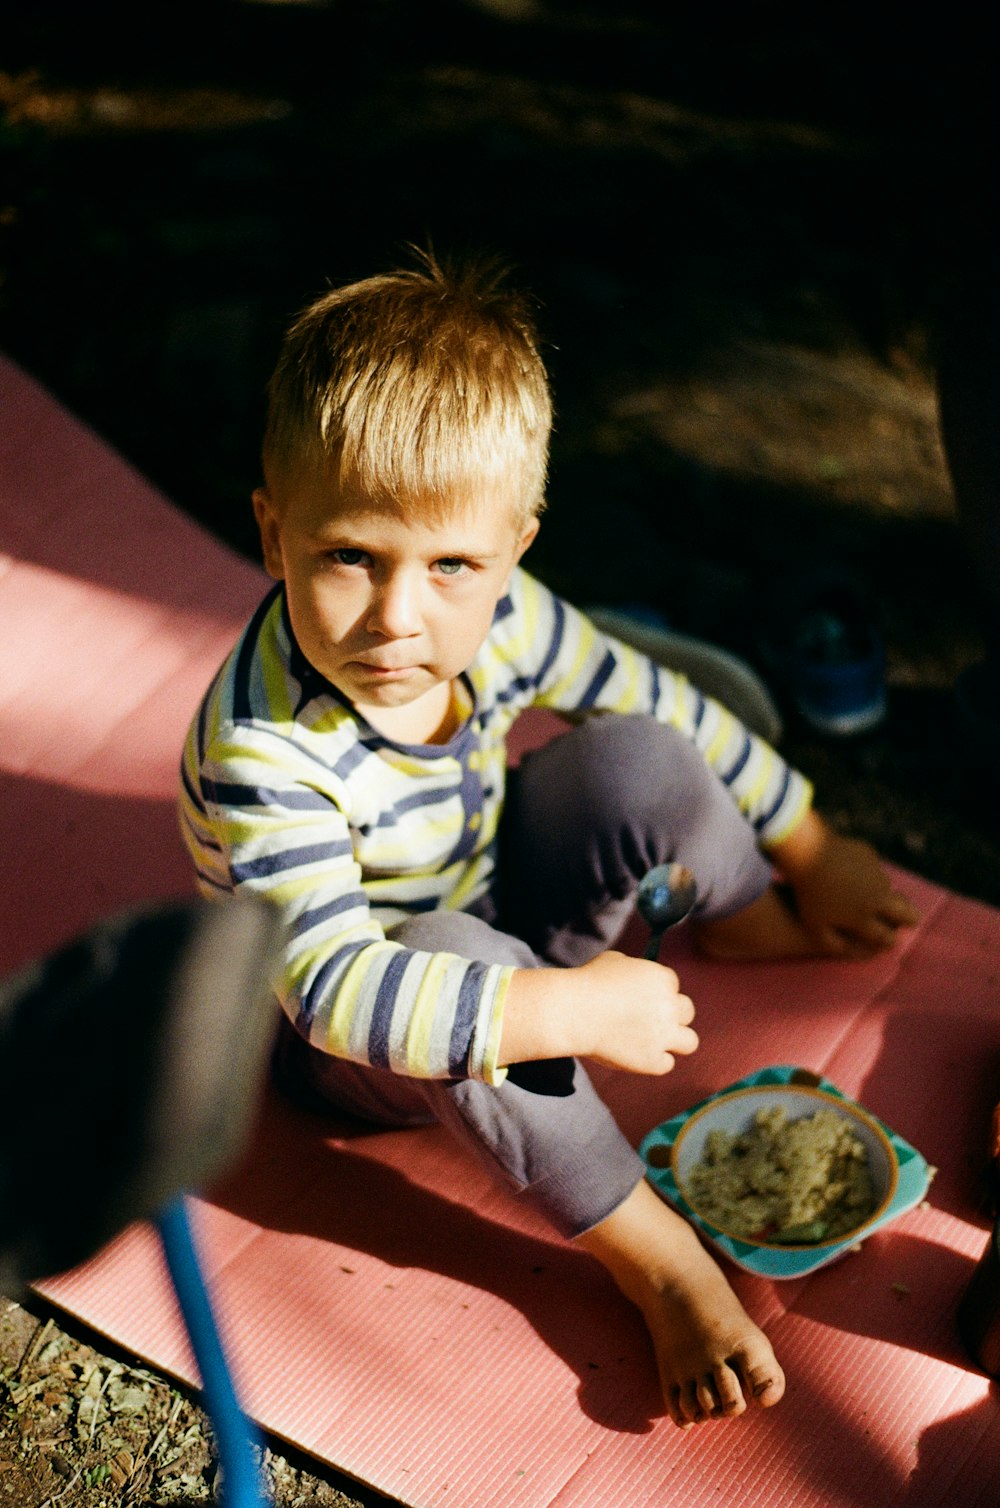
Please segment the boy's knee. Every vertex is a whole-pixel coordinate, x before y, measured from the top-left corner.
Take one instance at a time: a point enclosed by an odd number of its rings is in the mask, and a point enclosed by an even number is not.
[[[731,840],[742,822],[730,794],[688,737],[646,715],[608,715],[591,718],[525,759],[509,806],[514,830],[518,833],[519,887],[524,887],[523,871],[541,833],[545,835],[544,874],[583,855],[588,874],[595,852],[613,893],[620,896],[626,872],[638,879],[645,869],[692,848],[712,847],[723,833]],[[746,840],[752,846],[754,837],[747,827]],[[609,852],[617,857],[609,870]]]
[[[468,1080],[433,1088],[438,1116],[490,1166],[540,1210],[564,1237],[571,1239],[599,1222],[626,1198],[644,1174],[644,1165],[598,1095],[584,1068],[576,1063],[571,1094],[552,1096],[531,1092],[510,1079],[495,1087]]]
[[[698,912],[704,915],[727,914],[751,902],[768,885],[771,866],[758,850],[755,834],[725,786],[687,736],[646,716],[611,717],[591,720],[596,725],[586,764],[594,770],[593,811],[601,813],[600,824],[627,858],[638,879],[643,868],[674,859],[692,869],[698,886]]]
[[[579,729],[580,781],[596,810],[620,812],[627,823],[643,825],[645,813],[655,822],[661,815],[665,793],[674,796],[678,810],[693,819],[706,803],[713,805],[719,797],[729,799],[702,754],[688,737],[646,715],[611,715],[591,719]]]

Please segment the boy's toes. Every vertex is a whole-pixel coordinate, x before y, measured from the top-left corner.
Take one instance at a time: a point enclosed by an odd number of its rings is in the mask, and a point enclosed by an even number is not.
[[[717,1384],[715,1373],[709,1373],[682,1385],[678,1391],[678,1409],[683,1427],[687,1428],[741,1412],[745,1406],[738,1383],[735,1384],[738,1401],[737,1406],[732,1409],[723,1404]],[[721,1371],[729,1370],[722,1367]]]
[[[680,1411],[685,1424],[690,1425],[704,1422],[710,1411],[706,1411],[703,1407],[699,1397],[700,1387],[698,1380],[694,1379],[681,1386],[679,1393]]]
[[[701,1418],[712,1418],[719,1412],[720,1402],[716,1389],[714,1375],[710,1373],[695,1382],[694,1388]]]
[[[736,1417],[745,1411],[747,1404],[739,1377],[729,1365],[722,1364],[710,1372],[671,1389],[667,1399],[669,1416],[683,1429],[715,1419]]]
[[[690,1429],[696,1421],[697,1402],[685,1387],[672,1385],[664,1389],[664,1396],[667,1414],[675,1425],[682,1429]],[[688,1410],[692,1411],[690,1418],[688,1414]]]
[[[715,1403],[709,1412],[715,1417],[735,1417],[744,1412],[747,1405],[739,1378],[729,1364],[717,1367],[711,1378],[711,1386],[715,1396]]]
[[[785,1391],[784,1373],[767,1346],[765,1355],[753,1353],[741,1358],[742,1364],[740,1370],[745,1383],[744,1392],[762,1407],[769,1407],[779,1402]]]
[[[780,1401],[785,1389],[784,1375],[765,1338],[761,1336],[761,1346],[747,1346],[707,1372],[683,1382],[666,1384],[663,1389],[667,1414],[678,1428],[687,1429],[709,1421],[735,1418],[744,1413],[751,1401],[761,1407],[769,1407]]]

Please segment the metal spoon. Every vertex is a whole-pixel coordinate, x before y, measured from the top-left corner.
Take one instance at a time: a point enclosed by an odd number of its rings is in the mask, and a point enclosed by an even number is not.
[[[664,932],[685,918],[691,910],[697,898],[696,881],[690,870],[677,862],[654,867],[642,878],[637,893],[637,910],[652,931],[643,957],[655,961],[658,957]]]

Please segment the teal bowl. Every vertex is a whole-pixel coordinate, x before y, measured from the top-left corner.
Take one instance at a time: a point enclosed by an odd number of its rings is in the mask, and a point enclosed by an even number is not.
[[[638,1148],[647,1166],[647,1179],[657,1191],[690,1220],[720,1253],[747,1271],[771,1278],[793,1278],[818,1269],[859,1245],[868,1236],[923,1200],[930,1182],[930,1169],[921,1155],[877,1117],[819,1076],[789,1064],[766,1068],[727,1087],[651,1130]],[[715,1129],[736,1136],[749,1129],[758,1110],[781,1103],[791,1121],[828,1109],[845,1119],[865,1146],[876,1199],[874,1210],[855,1228],[828,1241],[794,1244],[751,1239],[711,1223],[688,1198],[686,1191],[690,1172],[703,1156],[707,1136]]]

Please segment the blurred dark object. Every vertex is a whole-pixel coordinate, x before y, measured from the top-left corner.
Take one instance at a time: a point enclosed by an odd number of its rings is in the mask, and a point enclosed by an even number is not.
[[[0,983],[0,1291],[15,1297],[24,1284],[76,1266],[134,1219],[150,1217],[183,1189],[202,1187],[236,1157],[250,1128],[277,1022],[272,986],[281,928],[274,910],[256,899],[220,903],[179,902],[108,919],[65,948]]]
[[[989,775],[989,783],[984,789],[984,801],[990,802],[993,778],[1000,759],[1000,701],[998,697],[998,677],[1000,673],[1000,656],[995,651],[990,657],[967,666],[957,677],[954,689],[957,725],[964,755],[970,766],[982,775]],[[998,805],[994,798],[992,805],[995,811]],[[1000,560],[996,564],[1000,572]]]
[[[957,1316],[959,1332],[968,1352],[987,1374],[1000,1380],[1000,1102],[992,1112],[988,1143],[988,1177],[994,1224],[986,1246],[959,1305]]]
[[[880,728],[886,717],[885,645],[878,607],[851,575],[834,570],[809,572],[771,592],[761,608],[757,632],[757,646],[762,665],[779,695],[811,729],[828,736],[844,739]]]
[[[959,1329],[963,1342],[971,1355],[987,1374],[1000,1380],[1000,1217],[992,1229],[986,1248],[960,1303],[957,1315]]]

